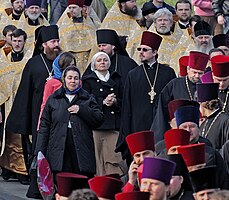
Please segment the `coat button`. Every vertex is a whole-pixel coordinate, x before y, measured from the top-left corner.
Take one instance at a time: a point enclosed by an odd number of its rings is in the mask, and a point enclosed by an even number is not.
[[[98,82],[100,82],[99,78],[97,81]]]
[[[100,89],[101,93],[103,90],[101,87]]]
[[[111,111],[111,114],[114,114],[114,111]]]
[[[115,89],[111,88],[109,89],[112,91]]]

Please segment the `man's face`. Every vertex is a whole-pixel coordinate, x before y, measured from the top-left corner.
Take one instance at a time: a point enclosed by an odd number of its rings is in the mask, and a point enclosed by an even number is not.
[[[212,40],[212,36],[208,35],[200,35],[194,38],[195,44],[196,47],[198,51],[205,53],[207,53],[208,55],[209,51],[213,48]]]
[[[16,37],[12,36],[12,47],[13,51],[15,51],[17,53],[21,52],[23,50],[25,43],[24,36],[22,35],[18,37]]]
[[[179,127],[179,129],[182,129],[190,132],[190,142],[199,138],[199,129],[197,125],[198,124],[196,124],[193,122],[186,122],[182,123]]]
[[[81,15],[82,8],[75,4],[70,4],[68,7],[69,11],[71,15],[71,17],[75,17],[78,18],[76,17],[81,17],[82,13]]]
[[[143,192],[150,192],[150,200],[161,200],[165,199],[166,194],[168,190],[168,186],[167,186],[162,182],[154,179],[148,178],[143,178],[141,181],[141,186],[140,190]]]
[[[48,59],[53,60],[57,57],[55,56],[58,56],[61,51],[60,47],[59,46],[59,39],[54,39],[50,40],[42,44],[42,45],[44,48],[44,52],[46,55]]]
[[[129,0],[129,1],[121,3],[122,9],[125,13],[131,16],[135,16],[137,12],[137,7],[136,0]]]
[[[150,13],[145,16],[144,17],[146,20],[146,26],[149,27],[153,24],[153,14],[155,13]]]
[[[31,6],[28,8],[27,7],[26,13],[28,17],[32,20],[34,20],[38,19],[41,14],[41,8],[39,6],[33,5]]]
[[[164,34],[170,32],[170,30],[172,25],[170,21],[168,16],[166,15],[162,16],[161,16],[157,18],[155,23],[155,27],[158,33]]]
[[[114,54],[114,50],[115,46],[110,44],[106,44],[104,43],[102,44],[98,44],[99,51],[104,52],[110,56],[110,57]]]
[[[5,38],[6,44],[6,45],[11,46],[11,41],[12,41],[11,37],[12,31],[8,31],[6,34]]]
[[[144,45],[140,45],[140,47],[136,49],[139,51],[139,57],[141,62],[149,62],[153,59],[154,59],[157,53],[157,51],[152,49],[151,47]]]
[[[23,12],[25,7],[24,0],[17,0],[12,3],[13,12],[14,12],[19,15],[23,13],[21,12]]]
[[[170,197],[174,197],[179,191],[181,189],[181,185],[183,182],[183,177],[181,176],[173,176],[170,181],[169,190]]]
[[[210,200],[210,195],[212,195],[215,191],[216,193],[216,189],[205,189],[207,190],[203,190],[196,193],[194,195],[195,200]]]
[[[187,73],[188,77],[191,82],[196,83],[200,82],[200,76],[204,74],[204,71],[198,70],[191,68],[188,67],[187,69]]]
[[[229,76],[225,77],[217,77],[213,75],[214,84],[215,83],[219,83],[219,88],[220,90],[224,90],[228,88],[229,86]]]
[[[85,18],[89,15],[90,11],[90,6],[88,6],[84,5],[82,9],[82,14]]]
[[[209,55],[210,61],[211,59],[212,58],[215,56],[220,55],[225,55],[220,51],[215,51],[217,52],[213,52]]]
[[[189,4],[187,3],[178,3],[177,6],[176,15],[177,13],[178,19],[182,22],[186,22],[184,23],[188,22],[191,16],[191,9]]]
[[[226,46],[219,46],[218,48],[224,51],[225,55],[228,56],[229,56],[229,48]]]
[[[142,164],[143,164],[144,158],[149,157],[154,157],[155,155],[155,153],[151,150],[146,150],[144,151],[138,152],[133,155],[134,162],[139,166]]]

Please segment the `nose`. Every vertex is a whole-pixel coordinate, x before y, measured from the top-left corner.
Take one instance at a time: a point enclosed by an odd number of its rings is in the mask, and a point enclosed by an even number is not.
[[[144,160],[144,156],[142,155],[140,155],[140,160],[141,164],[142,164]]]

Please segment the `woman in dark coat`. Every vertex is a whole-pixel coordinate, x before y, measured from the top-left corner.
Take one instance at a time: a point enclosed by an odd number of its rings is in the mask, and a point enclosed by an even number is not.
[[[84,90],[81,88],[80,73],[78,69],[74,66],[69,66],[64,70],[62,78],[63,86],[52,95],[48,99],[42,114],[40,123],[40,127],[37,141],[36,152],[41,151],[46,157],[54,174],[58,172],[71,172],[86,175],[91,178],[94,175],[96,170],[95,159],[94,144],[93,140],[92,129],[100,126],[103,121],[103,115],[95,99]]]
[[[106,53],[102,52],[98,52],[93,56],[91,64],[92,73],[86,76],[82,79],[83,87],[87,91],[95,96],[95,98],[98,103],[100,108],[103,112],[104,116],[104,123],[98,128],[93,130],[93,134],[95,145],[96,164],[97,170],[97,175],[103,175],[111,173],[117,173],[122,176],[125,172],[125,165],[120,153],[115,153],[114,151],[116,142],[119,134],[122,94],[121,76],[116,72],[112,72],[111,75],[108,70],[110,66],[110,58]]]

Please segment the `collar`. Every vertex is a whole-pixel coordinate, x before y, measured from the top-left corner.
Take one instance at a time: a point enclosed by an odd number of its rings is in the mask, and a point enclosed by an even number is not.
[[[210,114],[207,118],[211,118],[216,116],[220,111],[219,107],[218,109],[217,109]]]
[[[146,61],[145,65],[147,68],[148,69],[153,69],[155,64],[157,63],[156,59],[155,61],[151,63],[147,62]]]
[[[15,15],[13,12],[12,14],[12,19],[15,20],[19,20],[21,16],[22,15]]]
[[[108,70],[105,76],[98,71],[96,70],[94,71],[98,78],[102,81],[107,82],[110,78],[110,74]]]
[[[181,22],[179,19],[178,23],[181,29],[185,29],[189,27],[189,22],[183,23],[185,22]]]
[[[73,23],[82,23],[83,21],[83,16],[77,18],[75,17],[72,18]]]

